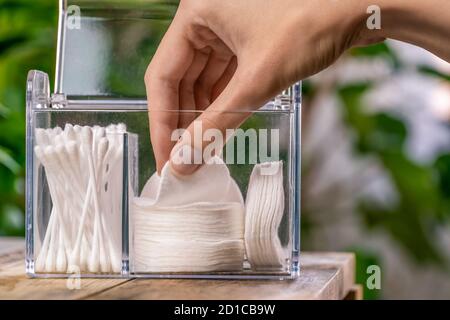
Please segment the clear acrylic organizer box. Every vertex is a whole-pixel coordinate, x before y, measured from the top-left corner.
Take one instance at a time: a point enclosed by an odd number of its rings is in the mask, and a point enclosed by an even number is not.
[[[149,201],[148,179],[155,180],[156,165],[149,133],[148,111],[143,80],[146,68],[176,9],[177,2],[98,1],[61,1],[55,87],[54,93],[50,93],[49,76],[42,71],[30,71],[27,83],[26,267],[27,274],[32,277],[67,277],[75,274],[81,277],[255,279],[293,279],[299,275],[300,234],[300,177],[301,85],[296,84],[256,111],[241,111],[251,115],[225,144],[219,162],[203,165],[196,185],[208,184],[212,193],[210,203],[189,203],[190,184],[175,184],[163,198],[166,203]],[[172,117],[188,116],[195,119],[202,111],[169,111]],[[222,113],[224,119],[232,114]],[[170,184],[176,180],[168,176]],[[228,187],[221,186],[226,179]],[[188,203],[180,203],[184,197]]]

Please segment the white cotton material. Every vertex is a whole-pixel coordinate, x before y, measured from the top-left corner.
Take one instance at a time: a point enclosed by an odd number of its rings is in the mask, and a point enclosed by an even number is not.
[[[57,273],[74,272],[105,273],[119,273],[121,269],[121,245],[122,216],[121,201],[122,197],[123,135],[126,131],[125,125],[112,125],[107,128],[97,127],[83,127],[66,124],[64,129],[58,127],[51,129],[36,129],[35,134],[36,139],[35,154],[38,163],[44,167],[53,206],[45,233],[35,261],[35,272]]]
[[[153,205],[162,206],[179,206],[202,202],[210,203],[233,202],[244,203],[242,195],[236,183],[232,178],[227,167],[221,158],[216,156],[209,163],[202,166],[190,176],[178,176],[173,174],[169,164],[166,164],[161,171],[161,176],[155,173],[147,182],[141,194],[141,197],[154,202]]]
[[[286,253],[282,246],[278,235],[278,231],[283,215],[285,198],[284,198],[283,175],[283,162],[279,161],[255,165],[250,178],[246,201],[245,242],[247,258],[253,270],[279,269],[285,265]]]
[[[235,271],[241,271],[243,263],[243,240],[208,241],[190,240],[186,239],[182,241],[178,240],[167,240],[161,242],[152,238],[146,238],[141,242],[141,246],[145,246],[145,250],[137,250],[135,256],[135,267],[137,272],[212,272]]]
[[[132,207],[134,267],[134,272],[193,272],[238,271],[242,270],[244,258],[244,204],[241,192],[221,159],[217,157],[211,163],[203,165],[192,175],[183,177],[177,176],[172,173],[168,164],[162,169],[161,176],[154,174],[146,184],[140,198],[134,198]]]

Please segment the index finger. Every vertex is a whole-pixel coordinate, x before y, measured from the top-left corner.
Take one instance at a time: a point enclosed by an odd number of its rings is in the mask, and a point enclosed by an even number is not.
[[[180,82],[193,60],[195,50],[183,34],[183,28],[180,22],[175,18],[162,40],[146,72],[145,78],[149,115],[150,133],[152,146],[156,161],[158,173],[169,159],[171,150],[177,141],[171,141],[171,136],[178,124],[179,110],[179,86]]]

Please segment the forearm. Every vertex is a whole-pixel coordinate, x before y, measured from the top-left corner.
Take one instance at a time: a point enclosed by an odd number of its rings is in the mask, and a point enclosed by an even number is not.
[[[381,10],[381,30],[367,30],[368,35],[372,32],[378,33],[381,37],[394,39],[410,43],[421,47],[450,62],[450,0],[379,0],[378,4]],[[376,0],[372,1],[368,1],[377,4]]]

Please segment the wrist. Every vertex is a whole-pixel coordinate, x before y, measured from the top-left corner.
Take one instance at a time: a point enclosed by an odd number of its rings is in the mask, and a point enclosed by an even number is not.
[[[364,0],[363,2],[366,7],[365,17],[360,29],[359,38],[364,43],[369,43],[376,39],[384,39],[389,38],[406,42],[422,47],[444,58],[449,58],[449,46],[442,43],[448,43],[448,30],[450,30],[450,19],[447,18],[450,11],[450,1],[446,0],[429,0],[425,1],[417,0]],[[373,28],[373,20],[368,20],[375,15],[375,12],[368,10],[369,7],[378,10],[380,22],[379,28]]]
[[[424,12],[422,7],[424,1],[404,0],[378,0],[376,5],[380,8],[381,28],[378,30],[372,30],[376,33],[385,38],[390,38],[404,41],[411,37],[416,33],[414,31],[419,23],[420,17]],[[426,0],[428,1],[432,2],[432,0]]]
[[[396,16],[397,7],[393,3],[399,1],[395,0],[349,0],[351,8],[350,14],[352,23],[351,25],[350,34],[352,38],[350,41],[350,46],[367,45],[378,42],[390,37],[391,32],[392,18]]]
[[[351,47],[361,45],[366,45],[381,41],[387,38],[383,23],[384,14],[383,12],[384,4],[380,4],[384,0],[338,0],[340,1],[331,0],[331,2],[340,3],[340,10],[337,10],[339,21],[339,27],[342,27],[341,32],[344,31],[345,36],[344,40],[347,47]],[[398,0],[386,0],[387,2]],[[391,11],[389,7],[389,16]]]

